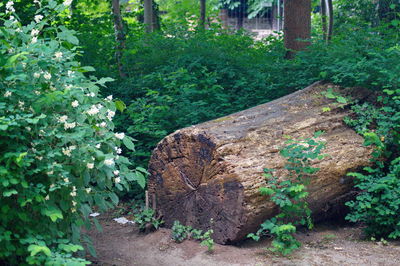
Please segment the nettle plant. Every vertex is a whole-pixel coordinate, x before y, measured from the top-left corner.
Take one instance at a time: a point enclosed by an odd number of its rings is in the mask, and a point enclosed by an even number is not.
[[[281,149],[280,154],[288,160],[285,166],[288,176],[281,179],[273,175],[274,169],[264,169],[264,175],[266,179],[267,186],[260,188],[260,194],[269,196],[271,201],[275,203],[279,208],[279,213],[274,217],[265,221],[257,232],[249,234],[248,237],[258,241],[262,235],[269,235],[274,237],[270,251],[285,255],[289,254],[301,246],[300,242],[292,235],[296,232],[296,226],[306,226],[310,229],[314,228],[311,218],[311,211],[306,200],[308,195],[306,186],[310,183],[312,175],[316,173],[319,169],[311,166],[311,162],[322,159],[325,156],[321,154],[321,150],[325,147],[325,142],[317,140],[323,132],[319,131],[315,133],[313,138],[307,138],[299,140],[288,139],[285,147]]]
[[[82,259],[74,257],[74,253],[83,249],[83,244],[92,249],[89,238],[81,234],[81,226],[90,227],[92,220],[98,227],[98,221],[88,219],[94,205],[101,211],[112,207],[119,202],[115,190],[129,189],[129,181],[137,181],[143,188],[145,179],[140,169],[133,169],[128,159],[121,155],[123,145],[133,151],[134,145],[131,138],[122,133],[114,133],[113,117],[121,103],[113,101],[112,95],[104,99],[98,94],[99,88],[111,79],[104,78],[99,80],[93,77],[87,78],[83,73],[95,70],[89,67],[81,67],[75,59],[77,40],[73,32],[62,26],[55,26],[51,24],[56,17],[66,13],[71,0],[67,0],[60,4],[53,0],[45,1],[34,0],[38,11],[29,25],[21,25],[11,0],[5,4],[6,12],[0,15],[0,135],[0,263],[18,264],[81,265],[90,263]]]

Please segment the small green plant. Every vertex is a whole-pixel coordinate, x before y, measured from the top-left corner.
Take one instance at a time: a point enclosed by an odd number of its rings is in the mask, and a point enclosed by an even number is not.
[[[269,196],[271,200],[279,207],[279,214],[261,224],[261,228],[255,233],[248,234],[248,237],[258,241],[262,235],[270,235],[274,237],[270,251],[279,253],[285,256],[289,254],[301,246],[300,242],[292,235],[296,232],[296,226],[300,225],[307,226],[310,230],[313,226],[311,218],[311,212],[306,201],[308,194],[305,187],[309,184],[311,175],[315,174],[320,169],[309,166],[314,159],[321,159],[325,156],[320,154],[325,145],[324,142],[316,140],[323,132],[316,132],[313,138],[307,138],[303,140],[289,140],[286,146],[280,152],[283,157],[287,158],[287,162],[285,168],[288,172],[288,176],[282,181],[272,174],[275,170],[264,168],[264,175],[268,186],[260,188],[261,194]]]
[[[174,241],[178,243],[180,243],[187,239],[193,238],[192,239],[200,240],[201,241],[200,245],[205,246],[207,247],[209,252],[212,252],[214,249],[214,241],[212,238],[213,230],[211,229],[207,231],[203,234],[203,230],[195,229],[190,226],[186,226],[181,224],[179,221],[175,221],[172,228],[171,236]]]
[[[146,209],[145,209],[138,212],[134,215],[134,222],[138,225],[140,230],[143,231],[149,226],[151,226],[157,229],[164,223],[164,221],[155,217],[156,214],[154,210],[150,208]]]

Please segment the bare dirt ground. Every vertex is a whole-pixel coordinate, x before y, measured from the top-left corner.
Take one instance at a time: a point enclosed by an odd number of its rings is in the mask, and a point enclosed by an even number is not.
[[[266,251],[264,247],[269,246],[270,240],[266,239],[259,242],[247,240],[235,246],[216,245],[215,250],[212,254],[208,253],[206,247],[200,246],[199,242],[186,240],[179,245],[170,239],[170,230],[163,228],[155,232],[148,234],[139,233],[137,227],[131,224],[122,225],[112,220],[111,216],[102,215],[98,217],[103,227],[103,234],[94,230],[89,233],[92,238],[98,254],[96,258],[89,258],[96,265],[111,265],[126,266],[130,265],[151,266],[179,266],[183,265],[198,266],[228,266],[251,265],[257,266],[266,265],[396,265],[400,265],[400,242],[391,242],[387,243],[366,241],[362,240],[362,231],[360,227],[342,226],[329,224],[317,225],[313,231],[297,233],[297,238],[303,243],[302,248],[295,252],[289,257],[282,257],[276,256]]]

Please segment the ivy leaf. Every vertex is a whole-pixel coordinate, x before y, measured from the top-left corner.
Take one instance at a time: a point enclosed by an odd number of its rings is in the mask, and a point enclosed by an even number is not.
[[[126,106],[124,102],[120,100],[116,100],[118,101],[115,101],[115,105],[117,110],[118,110],[122,113],[126,108]]]

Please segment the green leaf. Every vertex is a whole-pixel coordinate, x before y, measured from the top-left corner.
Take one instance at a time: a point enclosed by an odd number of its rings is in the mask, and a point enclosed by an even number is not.
[[[347,102],[346,98],[345,98],[341,96],[340,96],[336,98],[337,102],[344,104],[347,104]]]
[[[9,197],[13,195],[18,194],[18,193],[15,189],[11,189],[11,190],[4,191],[3,194],[4,197]]]
[[[45,254],[48,257],[50,257],[52,253],[51,254],[51,250],[46,246],[43,246],[32,244],[28,246],[28,251],[30,252],[30,256],[34,256],[39,253],[41,252]]]
[[[125,146],[129,149],[134,151],[135,149],[134,143],[132,141],[130,137],[126,136],[123,138],[123,142]]]
[[[120,100],[116,100],[118,101],[115,101],[115,105],[117,110],[118,110],[122,113],[126,108],[126,106],[124,102]]]
[[[63,215],[61,211],[61,210],[54,206],[48,206],[48,207],[42,210],[42,213],[47,216],[54,222],[55,222],[59,219],[63,219]]]

